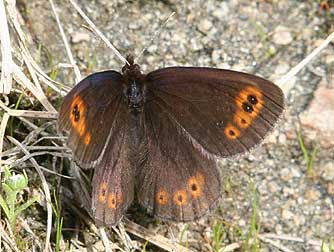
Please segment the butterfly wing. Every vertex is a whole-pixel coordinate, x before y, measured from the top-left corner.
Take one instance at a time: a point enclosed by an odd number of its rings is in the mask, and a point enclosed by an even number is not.
[[[69,132],[68,137],[68,146],[72,149],[74,158],[81,167],[86,168],[92,167],[100,161],[105,151],[108,142],[113,132],[113,125],[117,119],[117,115],[122,102],[123,82],[122,75],[115,71],[107,71],[93,74],[84,79],[75,86],[64,99],[59,113],[58,126],[59,130],[64,130]]]
[[[217,203],[221,195],[221,186],[220,177],[215,158],[229,157],[246,152],[262,141],[267,133],[274,127],[284,108],[284,99],[282,91],[272,83],[261,78],[246,74],[231,71],[205,68],[191,68],[175,67],[162,69],[149,73],[145,78],[147,88],[145,110],[146,134],[148,151],[145,165],[138,171],[138,196],[139,202],[157,217],[178,221],[190,221],[198,218],[204,214]]]
[[[167,111],[162,110],[158,104],[152,101],[145,108],[145,129],[147,140],[146,146],[148,150],[144,164],[138,171],[137,178],[137,191],[139,203],[146,208],[157,217],[167,220],[182,221],[189,221],[197,219],[207,213],[209,209],[215,206],[221,196],[221,185],[219,172],[216,166],[216,161],[208,158],[198,150],[193,147],[182,133],[180,129],[174,124],[169,116]]]
[[[243,153],[260,143],[277,122],[284,109],[284,96],[280,88],[269,81],[253,75],[233,71],[208,68],[178,67],[170,67],[151,72],[146,77],[148,94],[147,103],[153,102],[160,105],[161,110],[165,112],[182,133],[200,150],[208,155],[222,158],[229,157]]]
[[[113,225],[117,224],[127,208],[132,203],[134,195],[134,190],[135,168],[137,162],[136,158],[136,142],[134,142],[136,131],[132,131],[136,126],[135,121],[131,121],[130,113],[125,103],[122,103],[119,110],[119,115],[113,126],[112,134],[106,148],[107,155],[103,156],[101,161],[96,165],[92,183],[93,187],[92,194],[92,206],[94,218],[96,223],[102,225]]]

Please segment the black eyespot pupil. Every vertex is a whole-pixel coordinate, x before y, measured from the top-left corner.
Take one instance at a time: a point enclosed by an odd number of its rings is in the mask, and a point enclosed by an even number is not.
[[[182,195],[179,195],[178,197],[178,201],[181,202],[183,201],[183,199]]]
[[[197,187],[196,184],[192,184],[192,188],[191,186],[192,191],[197,191]]]
[[[235,132],[232,130],[230,130],[229,133],[232,137],[233,136],[235,135]]]
[[[106,192],[105,188],[104,190],[103,188],[101,191],[102,196],[105,196]]]
[[[251,105],[247,103],[243,103],[242,106],[243,110],[249,113],[252,113],[253,112],[253,108],[252,105]]]
[[[242,124],[246,124],[247,123],[246,120],[242,118],[241,121]]]
[[[256,105],[258,102],[257,98],[253,95],[248,95],[247,99],[251,104]]]
[[[112,199],[112,203],[114,206],[115,202],[115,199]]]
[[[80,110],[79,112],[78,107],[79,106],[75,105],[72,111],[72,113],[74,116],[74,120],[77,122],[80,118]]]
[[[160,195],[159,199],[162,200],[164,199],[163,195]]]

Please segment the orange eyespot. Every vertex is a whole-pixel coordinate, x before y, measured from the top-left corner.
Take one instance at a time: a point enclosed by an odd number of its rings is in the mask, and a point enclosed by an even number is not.
[[[117,192],[117,196],[115,193],[109,193],[108,196],[108,208],[113,209],[115,209],[120,206],[123,202],[123,195],[120,191],[118,194]]]
[[[252,119],[249,115],[242,111],[238,110],[237,110],[234,116],[233,122],[234,121],[238,127],[243,129],[247,128],[251,125],[252,121]]]
[[[229,123],[224,130],[224,133],[227,138],[231,140],[233,140],[239,137],[240,136],[240,132],[236,127]]]
[[[116,209],[117,203],[116,195],[113,193],[109,193],[108,198],[108,208],[115,209]]]
[[[248,96],[252,96],[257,99],[258,102],[262,101],[262,92],[257,88],[253,86],[249,86],[240,91],[239,96],[243,101],[247,101],[248,100]]]
[[[263,106],[263,98],[262,100],[263,95],[261,91],[257,88],[252,86],[250,86],[240,91],[240,92],[238,96],[239,106],[240,107],[242,108],[242,104],[247,103],[253,107],[256,117]],[[241,102],[241,107],[240,105]]]
[[[91,140],[91,135],[88,131],[85,135],[84,139],[84,143],[85,145],[89,145],[89,144]]]
[[[103,184],[102,182],[99,189],[98,200],[101,203],[105,203],[106,199],[107,191],[107,185],[108,187],[107,183],[103,182]]]
[[[163,205],[167,204],[169,197],[168,193],[165,190],[161,189],[156,195],[156,201],[159,205]]]
[[[85,106],[84,102],[80,96],[75,96],[71,104],[70,115],[70,120],[73,128],[77,131],[80,136],[83,136],[86,130],[86,125],[84,116],[85,114]]]
[[[173,198],[174,203],[179,206],[182,206],[187,204],[187,195],[186,191],[182,190],[179,190],[175,192]]]
[[[193,176],[189,178],[188,183],[188,189],[193,197],[196,198],[201,196],[202,194],[202,189],[198,179],[194,176]]]

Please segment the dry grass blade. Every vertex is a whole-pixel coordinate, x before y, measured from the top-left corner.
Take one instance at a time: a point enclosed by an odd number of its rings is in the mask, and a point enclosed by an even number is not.
[[[259,239],[263,242],[270,244],[275,247],[282,251],[287,252],[296,252],[282,245],[277,242],[267,238],[258,236]]]
[[[39,101],[44,107],[47,111],[53,112],[57,113],[57,111],[49,102],[46,97],[44,93],[42,92],[37,88],[35,86],[26,76],[23,72],[18,66],[14,64],[13,67],[13,71],[14,79],[25,88],[27,88]]]
[[[1,123],[0,130],[0,164],[2,164],[2,155],[3,149],[4,137],[7,124],[10,117],[8,114],[9,113],[4,113]],[[1,172],[0,174],[0,182],[1,180]]]
[[[327,47],[330,42],[334,39],[334,32],[333,32],[325,39],[321,45],[316,48],[306,57],[298,64],[294,67],[286,74],[277,81],[275,83],[281,87],[285,93],[285,95],[289,95],[286,93],[286,89],[285,84],[294,76],[301,70],[312,60],[326,47]]]
[[[127,61],[119,52],[110,42],[103,34],[87,16],[80,8],[74,0],[70,0],[71,3],[78,12],[82,17],[89,25],[94,32],[102,39],[105,43],[115,54],[122,62],[124,64],[129,64]]]
[[[2,155],[3,149],[4,137],[7,124],[10,117],[8,114],[9,113],[4,113],[1,123],[0,128],[0,193],[2,193],[2,180],[1,175],[2,171],[1,168],[3,164],[2,163]],[[1,230],[0,235],[0,252],[1,250],[1,244],[2,236],[3,232]],[[2,223],[0,220],[0,227],[2,230]],[[1,211],[2,209],[0,206],[0,216],[2,213]]]
[[[3,0],[0,0],[0,38],[1,44],[2,66],[1,70],[0,89],[0,93],[9,94],[12,88],[12,70],[11,68],[13,63],[11,51],[11,45],[10,41],[8,25],[6,15],[5,8]]]
[[[9,245],[12,250],[12,251],[19,252],[21,251],[17,248],[16,244],[6,232],[3,228],[2,221],[0,223],[0,233],[3,238],[4,241]],[[2,251],[1,248],[0,246],[0,251]],[[4,251],[9,251],[8,249]]]
[[[64,31],[60,22],[60,20],[53,2],[52,0],[49,0],[50,3],[54,14],[56,19],[56,21],[62,37],[68,57],[74,70],[75,76],[75,81],[76,83],[80,81],[81,79],[81,74],[79,69],[75,61],[72,53],[67,39]]]
[[[312,245],[319,248],[321,247],[322,241],[320,240],[307,240],[299,237],[295,237],[286,235],[281,235],[273,234],[267,233],[269,234],[260,234],[259,237],[267,238],[272,239],[283,240],[295,242],[303,243],[307,244]]]
[[[103,242],[105,249],[106,252],[108,252],[112,251],[110,244],[110,242],[103,227],[99,228],[99,230],[100,236]]]
[[[146,240],[155,245],[161,248],[171,252],[174,251],[183,252],[191,252],[192,250],[178,244],[175,245],[174,242],[161,235],[155,233],[150,230],[135,223],[125,218],[123,218],[124,224],[125,222],[125,227],[127,231],[141,238]]]
[[[0,101],[0,107],[8,113],[8,115],[16,117],[23,117],[36,118],[53,119],[57,119],[58,115],[59,114],[55,111],[56,112],[38,111],[20,110],[11,109],[9,108],[4,104]]]
[[[18,18],[21,15],[17,11],[15,4],[10,1],[8,1],[12,3],[8,4],[8,10],[9,16],[14,28],[17,35],[22,57],[27,65],[28,68],[34,79],[34,81],[37,79],[33,77],[37,75],[41,80],[51,88],[57,92],[63,95],[67,94],[66,93],[58,88],[56,85],[60,86],[64,86],[63,85],[53,80],[48,76],[43,71],[34,60],[29,51],[27,46],[26,45],[26,35],[23,31],[20,25]],[[69,88],[63,87],[61,88],[66,90],[67,92]],[[39,85],[37,80],[37,83],[35,82],[38,85]],[[39,87],[41,90],[40,86]]]
[[[18,216],[18,220],[20,221],[20,226],[23,227],[26,232],[34,239],[34,244],[35,242],[37,246],[38,246],[40,250],[42,249],[42,245],[40,244],[38,236],[37,237],[31,229],[29,225],[23,218],[19,217]]]
[[[46,180],[44,175],[39,166],[37,162],[34,158],[30,158],[31,163],[33,164],[42,182],[44,194],[46,199],[47,211],[47,224],[46,235],[45,246],[44,250],[45,252],[49,250],[50,246],[50,240],[52,224],[52,212],[51,199],[49,187]],[[28,155],[30,154],[28,150],[18,141],[14,138],[8,136],[8,139],[22,150],[24,154]]]
[[[240,248],[240,244],[238,243],[233,243],[231,244],[230,244],[224,247],[220,252],[229,252],[234,251]]]

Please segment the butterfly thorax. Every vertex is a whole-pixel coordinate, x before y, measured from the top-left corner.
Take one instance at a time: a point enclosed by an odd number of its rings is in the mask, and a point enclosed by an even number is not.
[[[138,64],[134,64],[133,58],[129,55],[127,58],[129,64],[125,64],[125,65],[122,69],[123,76],[125,85],[124,88],[124,94],[129,107],[135,111],[140,113],[144,100],[144,93],[143,82],[145,76],[141,73],[140,68]]]

